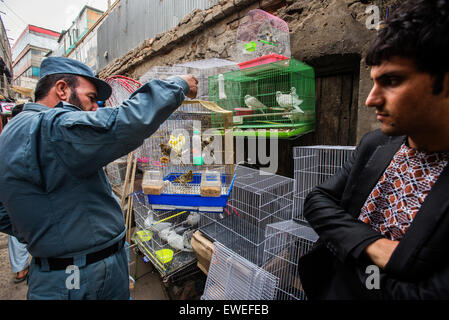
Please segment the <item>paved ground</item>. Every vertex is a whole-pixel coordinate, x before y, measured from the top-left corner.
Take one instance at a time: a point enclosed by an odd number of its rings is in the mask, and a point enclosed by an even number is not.
[[[19,284],[15,284],[13,281],[15,275],[11,270],[9,259],[8,246],[8,236],[0,232],[0,300],[26,300],[27,286],[25,281]],[[168,300],[168,295],[159,275],[155,270],[148,272],[137,280],[133,290],[131,290],[131,298],[134,300]]]
[[[11,270],[9,259],[8,246],[8,238],[6,234],[0,233],[0,299],[5,300],[25,300],[26,298],[27,286],[25,281],[19,284],[15,284],[13,281],[15,274]]]

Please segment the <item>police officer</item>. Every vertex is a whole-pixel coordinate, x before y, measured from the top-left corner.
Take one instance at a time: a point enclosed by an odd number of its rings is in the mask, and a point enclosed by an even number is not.
[[[192,98],[196,96],[198,81],[190,75],[169,78],[165,81],[152,80],[134,92],[131,97],[118,107],[98,108],[97,101],[106,101],[113,91],[107,83],[95,77],[91,69],[76,60],[60,57],[49,57],[42,61],[40,78],[35,91],[35,103],[27,103],[22,112],[8,123],[0,138],[0,229],[25,241],[33,258],[30,266],[27,299],[129,299],[128,263],[124,247],[125,223],[121,208],[114,195],[103,169],[105,165],[135,149],[159,127],[187,96]]]

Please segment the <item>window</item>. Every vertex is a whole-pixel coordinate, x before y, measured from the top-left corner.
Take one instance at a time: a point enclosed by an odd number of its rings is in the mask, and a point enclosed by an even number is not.
[[[38,67],[32,67],[32,76],[35,77],[39,77],[40,73],[40,68]]]

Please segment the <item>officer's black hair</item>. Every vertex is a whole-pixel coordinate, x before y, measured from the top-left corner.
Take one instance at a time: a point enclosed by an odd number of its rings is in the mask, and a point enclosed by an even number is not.
[[[39,80],[36,86],[35,93],[35,100],[36,102],[46,97],[51,89],[56,83],[56,82],[60,80],[64,80],[72,91],[78,86],[78,76],[71,74],[51,74],[53,75],[48,75]]]

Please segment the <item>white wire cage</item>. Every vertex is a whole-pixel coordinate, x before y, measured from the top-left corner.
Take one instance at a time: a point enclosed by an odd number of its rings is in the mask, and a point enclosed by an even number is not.
[[[274,300],[278,279],[274,276],[246,259],[237,254],[219,242],[214,242],[214,252],[212,256],[208,274],[203,294],[201,300]]]
[[[179,67],[186,68],[186,72],[189,74],[193,74],[198,80],[198,86],[197,99],[200,100],[209,100],[209,84],[208,80],[209,76],[212,76],[240,69],[237,63],[232,61],[216,58],[210,58],[212,59],[207,59],[192,61],[174,65],[175,67]]]
[[[264,249],[263,269],[269,272],[279,279],[276,292],[275,300],[305,300],[306,296],[302,286],[298,270],[299,259],[311,249],[314,243],[318,240],[318,236],[313,229],[307,226],[301,225],[292,220],[284,221],[267,225],[266,230],[266,239]]]
[[[183,75],[188,73],[188,71],[186,67],[178,66],[155,66],[151,68],[141,76],[139,80],[141,83],[145,83],[150,81],[154,79],[164,80],[172,76],[176,76]]]
[[[116,193],[121,194],[122,192],[123,185],[126,179],[127,161],[127,156],[124,156],[108,164],[104,168],[106,174],[110,182],[113,189]]]
[[[273,174],[263,174],[258,170],[237,165],[236,170],[236,176],[233,188],[224,212],[219,214],[201,213],[199,230],[210,239],[220,242],[227,247],[253,263],[260,266],[263,261],[263,250],[265,238],[265,228],[268,224],[291,219],[293,206],[294,180],[289,178]]]
[[[196,259],[191,243],[191,239],[198,226],[199,214],[195,212],[183,211],[156,211],[152,210],[148,202],[148,198],[141,192],[135,192],[133,195],[133,207],[136,226],[136,231],[133,239],[137,244],[140,250],[152,263],[162,276],[167,276],[181,269]]]
[[[349,158],[355,149],[355,146],[336,146],[319,145],[315,146],[294,147],[293,151],[294,157],[294,178],[296,182],[296,187],[294,197],[294,218],[298,221],[307,222],[303,214],[303,208],[305,199],[310,191],[316,186],[322,183],[337,172]]]
[[[145,193],[149,195],[150,203],[153,209],[162,210],[182,210],[215,211],[222,212],[232,187],[234,176],[234,158],[232,128],[232,113],[222,109],[212,102],[196,100],[190,100],[183,103],[159,128],[152,136],[145,140],[141,147],[136,151],[140,168],[144,173],[142,186]],[[215,176],[215,184],[211,183]]]

